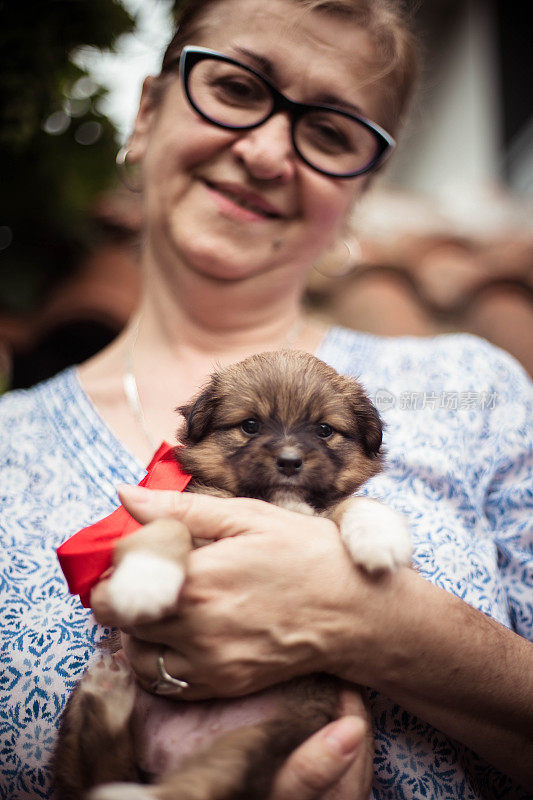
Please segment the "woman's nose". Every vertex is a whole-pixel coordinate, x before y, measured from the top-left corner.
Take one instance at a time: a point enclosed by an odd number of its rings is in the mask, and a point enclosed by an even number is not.
[[[294,175],[294,159],[295,155],[291,138],[290,121],[286,114],[278,113],[258,127],[242,134],[233,145],[233,152],[245,165],[252,176],[260,180],[272,180],[276,179],[286,182]]]

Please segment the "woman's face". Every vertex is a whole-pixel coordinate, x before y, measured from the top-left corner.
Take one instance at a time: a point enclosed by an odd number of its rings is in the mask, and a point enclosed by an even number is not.
[[[285,113],[276,114],[255,130],[237,132],[219,128],[203,120],[189,104],[176,75],[159,106],[152,104],[149,91],[144,93],[131,145],[131,158],[142,162],[147,245],[155,263],[173,265],[177,261],[204,275],[225,280],[240,279],[275,269],[289,269],[301,276],[335,240],[350,209],[364,185],[365,177],[338,180],[315,171],[296,156],[290,138],[290,121]],[[377,121],[379,97],[370,83],[365,87],[368,70],[369,44],[365,32],[345,20],[318,11],[302,13],[302,6],[290,0],[222,0],[208,9],[191,44],[211,48],[272,76],[272,82],[291,99],[302,102],[334,102],[357,107],[364,116]]]

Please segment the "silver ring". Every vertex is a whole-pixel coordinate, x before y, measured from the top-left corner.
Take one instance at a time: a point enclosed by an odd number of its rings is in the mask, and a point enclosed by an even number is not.
[[[189,683],[183,680],[174,677],[170,675],[165,667],[163,655],[159,655],[157,665],[159,678],[151,687],[152,692],[159,695],[174,695],[179,694],[185,689],[189,688]]]

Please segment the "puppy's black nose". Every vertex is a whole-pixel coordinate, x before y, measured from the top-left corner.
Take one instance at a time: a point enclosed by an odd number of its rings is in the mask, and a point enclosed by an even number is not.
[[[301,457],[296,452],[282,452],[277,458],[276,462],[278,471],[287,476],[293,475],[301,469],[303,462]]]

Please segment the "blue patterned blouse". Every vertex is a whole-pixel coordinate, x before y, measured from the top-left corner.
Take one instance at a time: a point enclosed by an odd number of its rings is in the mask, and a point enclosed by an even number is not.
[[[342,372],[360,377],[386,421],[387,471],[370,481],[363,490],[407,515],[415,542],[415,560],[421,575],[524,636],[533,639],[533,583],[531,382],[511,356],[470,335],[450,335],[431,339],[375,337],[333,327],[316,354]],[[94,654],[95,644],[105,634],[76,597],[69,596],[54,549],[75,531],[110,513],[117,503],[116,485],[139,482],[145,470],[107,428],[79,384],[73,368],[29,390],[10,393],[0,401],[0,798],[23,800],[50,797],[49,761],[59,716],[68,695]],[[517,798],[528,796],[471,752],[375,692],[371,698],[375,727],[375,800]]]

